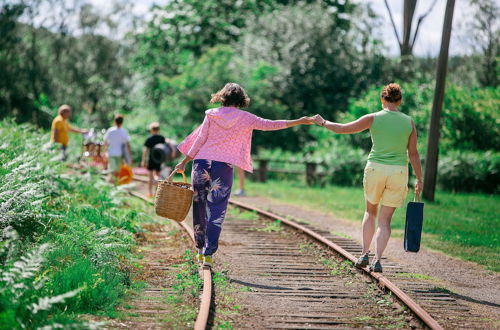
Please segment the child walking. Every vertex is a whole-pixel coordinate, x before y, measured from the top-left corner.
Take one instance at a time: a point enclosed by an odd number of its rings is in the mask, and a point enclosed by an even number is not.
[[[122,162],[126,156],[126,153],[131,156],[130,139],[127,130],[122,127],[123,125],[124,119],[123,115],[117,114],[114,119],[114,123],[115,125],[107,130],[104,136],[104,140],[108,150],[108,164],[109,176],[108,181],[117,183],[116,182]]]
[[[197,259],[205,266],[212,267],[213,260],[212,256],[217,251],[219,238],[225,216],[233,181],[233,166],[237,166],[246,171],[252,172],[251,149],[251,139],[253,130],[279,130],[303,124],[308,125],[312,124],[312,118],[304,117],[294,120],[267,120],[245,111],[241,110],[249,105],[250,100],[243,88],[235,83],[228,83],[222,89],[212,96],[210,103],[221,103],[223,107],[207,110],[203,123],[182,142],[178,148],[186,157],[174,168],[178,172],[183,172],[188,161],[194,160],[192,174],[192,182],[194,190],[193,205],[193,226],[198,254]]]
[[[149,125],[150,133],[151,134],[146,140],[144,144],[141,165],[142,167],[146,167],[146,159],[147,161],[147,168],[149,173],[148,190],[148,197],[153,196],[153,183],[154,179],[160,175],[161,167],[161,162],[156,162],[152,155],[152,150],[156,145],[161,144],[165,144],[166,140],[164,136],[160,134],[160,125],[158,122],[154,122]]]

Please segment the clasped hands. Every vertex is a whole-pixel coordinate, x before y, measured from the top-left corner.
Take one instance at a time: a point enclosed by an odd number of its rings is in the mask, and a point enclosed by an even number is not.
[[[317,114],[317,115],[307,117],[307,116],[302,117],[301,119],[303,122],[303,124],[308,125],[316,124],[320,126],[325,126],[323,125],[327,122],[326,121],[321,115]]]

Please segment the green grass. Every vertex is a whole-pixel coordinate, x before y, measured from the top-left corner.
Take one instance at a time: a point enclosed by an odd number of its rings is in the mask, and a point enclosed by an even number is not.
[[[255,229],[256,231],[267,232],[279,232],[283,230],[282,226],[281,225],[281,221],[279,220],[274,220],[276,221],[266,224],[264,227]]]
[[[499,195],[453,193],[438,191],[436,195],[436,203],[425,203],[424,214],[424,223],[422,244],[428,248],[446,253],[446,254],[483,265],[486,269],[499,272],[500,264],[498,256],[500,252],[500,212],[498,206],[500,199]],[[352,187],[328,186],[324,188],[316,187],[307,187],[297,182],[268,181],[267,183],[258,183],[248,181],[246,190],[252,194],[259,195],[277,201],[329,213],[336,217],[360,223],[364,212],[364,199],[362,187]],[[392,227],[395,231],[393,236],[401,236],[405,221],[405,208],[396,210],[393,220]],[[406,201],[412,200],[413,196],[410,191]]]
[[[90,173],[82,175],[67,174],[68,169],[53,158],[58,152],[48,144],[41,146],[39,142],[47,139],[47,133],[39,131],[28,125],[19,126],[4,120],[0,125],[0,202],[3,210],[0,222],[0,280],[0,327],[12,329],[28,328],[32,329],[45,326],[85,328],[92,326],[79,320],[79,314],[112,315],[129,288],[133,288],[131,274],[133,270],[132,260],[132,249],[135,245],[133,234],[138,231],[137,223],[144,220],[142,212],[130,208],[132,201],[128,195],[101,181],[99,177]]]
[[[413,279],[429,280],[433,280],[434,279],[430,276],[424,274],[414,273],[408,273],[402,272],[404,273],[396,273],[396,276],[399,277]]]

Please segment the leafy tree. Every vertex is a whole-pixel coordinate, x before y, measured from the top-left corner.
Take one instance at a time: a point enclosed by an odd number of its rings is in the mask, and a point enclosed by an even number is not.
[[[279,69],[277,76],[273,78],[273,87],[280,92],[279,101],[286,105],[291,117],[295,117],[320,112],[331,118],[338,111],[347,108],[349,98],[355,95],[380,78],[385,61],[379,52],[378,42],[374,39],[360,40],[361,33],[357,27],[353,25],[351,30],[347,31],[327,14],[322,4],[300,4],[292,7],[282,7],[249,23],[248,32],[242,42],[243,57],[252,67],[260,59]],[[357,20],[361,17],[356,15]]]
[[[127,48],[121,44],[101,35],[97,32],[105,27],[115,28],[109,17],[104,18],[89,4],[79,0],[75,0],[71,8],[66,1],[62,6],[51,0],[34,0],[21,2],[7,1],[0,6],[0,63],[2,67],[2,74],[0,78],[0,102],[1,116],[13,116],[21,121],[31,121],[41,125],[48,125],[55,114],[55,109],[62,103],[70,103],[78,114],[84,110],[91,123],[102,124],[110,119],[114,110],[127,110],[130,87],[130,73],[126,65]],[[78,19],[76,24],[65,17],[77,15]]]
[[[165,93],[160,87],[162,76],[170,77],[182,73],[184,66],[188,65],[204,54],[207,50],[217,45],[235,45],[245,33],[249,23],[277,8],[299,4],[320,2],[324,4],[326,15],[333,19],[347,31],[350,22],[342,17],[347,13],[351,13],[355,6],[347,1],[329,0],[320,1],[314,0],[247,0],[243,1],[221,0],[209,0],[205,1],[189,0],[172,0],[162,7],[156,6],[152,10],[153,18],[148,22],[144,32],[135,36],[136,52],[132,62],[135,69],[143,74],[147,84],[146,89],[147,94],[157,107]]]
[[[488,86],[497,87],[499,83],[500,70],[497,63],[500,56],[500,24],[498,18],[500,15],[500,8],[497,1],[489,0],[470,0],[474,11],[473,18],[468,24],[468,29],[467,33],[472,39],[472,44],[476,53],[481,54],[477,59],[480,64],[480,69],[478,73],[479,79],[482,86]]]

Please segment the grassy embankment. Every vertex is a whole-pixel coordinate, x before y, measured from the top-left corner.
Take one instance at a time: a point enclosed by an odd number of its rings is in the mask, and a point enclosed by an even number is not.
[[[35,130],[29,125],[18,126],[8,120],[0,123],[0,329],[40,328],[45,326],[52,328],[73,326],[82,327],[93,326],[84,320],[93,319],[89,316],[81,318],[82,314],[116,316],[115,310],[129,288],[133,288],[132,275],[134,268],[132,264],[132,250],[135,244],[133,234],[140,229],[135,225],[145,219],[141,213],[127,207],[131,201],[124,193],[103,182],[95,175],[63,174],[69,170],[54,158],[59,155],[50,144],[43,144],[48,140],[47,133]]]
[[[495,272],[500,272],[500,262],[498,258],[500,251],[500,213],[498,207],[500,196],[496,195],[476,194],[462,194],[437,191],[435,203],[426,203],[424,211],[423,245],[429,248],[440,251],[455,257],[478,263]],[[324,188],[314,187],[308,187],[301,183],[294,181],[285,182],[272,180],[264,184],[248,181],[247,188],[248,192],[282,202],[330,213],[336,217],[360,223],[364,212],[364,199],[362,187],[352,187],[328,186]],[[392,224],[394,237],[402,237],[404,232],[405,214],[405,209],[397,209]],[[413,198],[413,194],[409,192],[407,202]]]

